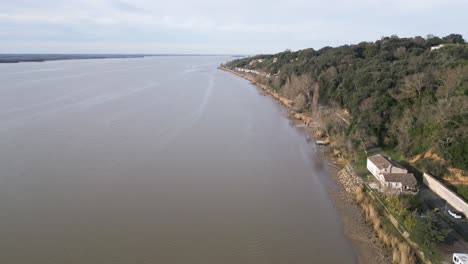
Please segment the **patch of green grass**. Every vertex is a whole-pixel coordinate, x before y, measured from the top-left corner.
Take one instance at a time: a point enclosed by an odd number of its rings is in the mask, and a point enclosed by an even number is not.
[[[394,160],[396,161],[400,161],[404,160],[404,156],[393,148],[391,147],[385,147],[383,148],[382,149],[383,155],[390,157]]]
[[[443,178],[447,171],[446,164],[445,166],[444,162],[428,158],[421,158],[415,162],[414,165],[415,166],[422,171],[425,171],[438,178]]]
[[[463,197],[467,202],[468,200],[468,185],[455,185],[456,191],[459,195]]]
[[[367,165],[367,154],[364,152],[359,152],[355,158],[355,160],[352,164],[352,165],[355,170],[355,171],[359,176],[364,177],[368,174]]]
[[[360,151],[356,157],[355,162],[354,160],[353,165],[356,169],[361,168],[366,168],[367,164],[367,157],[366,153]]]

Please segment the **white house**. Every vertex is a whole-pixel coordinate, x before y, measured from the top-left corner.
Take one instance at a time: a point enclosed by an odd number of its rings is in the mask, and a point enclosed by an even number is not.
[[[367,168],[379,181],[383,187],[392,188],[390,189],[401,191],[417,191],[417,182],[413,174],[408,172],[405,168],[390,158],[385,157],[379,154],[367,157]]]
[[[261,73],[255,70],[248,69],[236,67],[235,70],[238,71],[248,73],[259,74]]]
[[[447,45],[444,44],[442,44],[435,46],[431,47],[431,51],[439,49]]]

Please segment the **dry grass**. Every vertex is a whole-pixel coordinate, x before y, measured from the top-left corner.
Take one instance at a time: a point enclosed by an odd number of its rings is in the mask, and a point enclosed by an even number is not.
[[[355,192],[356,196],[356,201],[360,204],[362,204],[363,203],[365,198],[366,198],[364,193],[361,187],[357,187]]]
[[[370,203],[369,199],[360,187],[356,191],[356,200],[361,207],[364,216],[366,221],[372,226],[377,236],[382,243],[388,248],[392,251],[392,259],[393,263],[406,264],[410,264],[417,263],[414,252],[410,246],[405,241],[401,241],[399,238],[387,231],[382,222],[381,217],[378,210],[374,205]]]
[[[404,243],[400,243],[399,245],[400,257],[400,263],[403,264],[407,264],[416,263],[416,259],[413,251],[411,248],[411,247]]]

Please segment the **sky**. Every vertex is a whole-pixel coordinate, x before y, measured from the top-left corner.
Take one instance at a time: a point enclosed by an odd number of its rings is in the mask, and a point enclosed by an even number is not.
[[[95,53],[160,54],[164,53],[191,54],[260,54],[281,52],[287,49],[296,50],[307,48],[319,49],[325,46],[336,46],[377,40],[384,36],[397,35],[401,37],[424,36],[431,34],[443,36],[453,33],[461,34],[468,40],[468,0],[263,0],[76,0],[0,0],[0,53]]]

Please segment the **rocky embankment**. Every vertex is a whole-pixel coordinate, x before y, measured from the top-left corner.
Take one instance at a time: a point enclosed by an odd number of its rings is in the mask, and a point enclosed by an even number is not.
[[[357,191],[362,184],[361,180],[355,173],[353,169],[349,164],[342,169],[336,172],[335,177],[336,182],[340,185],[339,191],[331,191],[330,195],[333,200],[342,221],[344,228],[344,233],[351,243],[356,253],[357,261],[359,263],[365,263],[388,264],[392,263],[391,257],[378,237],[370,224],[365,220],[361,206],[356,202],[356,195]]]
[[[363,183],[362,184],[362,179],[358,177],[354,171],[354,170],[350,165],[346,165],[342,170],[338,172],[338,179],[339,181],[342,185],[345,191],[349,194],[354,196],[357,188],[362,187]]]

